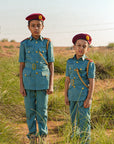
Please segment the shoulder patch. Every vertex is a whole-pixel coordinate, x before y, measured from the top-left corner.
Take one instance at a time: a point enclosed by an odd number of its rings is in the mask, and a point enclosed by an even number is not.
[[[87,60],[91,62],[92,62],[94,61],[88,58],[84,58]]]
[[[31,38],[27,38],[21,41],[22,42],[23,42],[28,39],[29,39]]]
[[[48,38],[42,38],[45,39],[51,42],[52,41]]]

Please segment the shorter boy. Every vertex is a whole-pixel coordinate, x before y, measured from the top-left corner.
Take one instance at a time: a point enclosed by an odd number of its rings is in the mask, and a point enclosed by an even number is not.
[[[78,34],[73,37],[72,41],[74,45],[73,47],[75,52],[75,54],[73,58],[68,59],[66,67],[66,71],[65,90],[65,101],[66,105],[70,105],[70,113],[72,125],[72,134],[71,138],[75,136],[78,136],[80,139],[82,144],[88,144],[90,139],[90,108],[92,101],[92,97],[94,88],[95,78],[95,66],[94,62],[86,57],[85,55],[92,40],[91,36],[90,35],[81,33],[82,34]],[[75,124],[75,117],[76,119],[76,127]]]

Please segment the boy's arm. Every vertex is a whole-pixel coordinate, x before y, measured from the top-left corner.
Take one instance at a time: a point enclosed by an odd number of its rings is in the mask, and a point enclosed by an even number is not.
[[[65,83],[65,104],[68,105],[69,105],[68,94],[68,90],[70,82],[70,78],[66,76]]]
[[[94,91],[95,79],[93,78],[89,78],[89,88],[87,97],[85,101],[84,102],[84,108],[86,108],[90,107],[92,101],[93,91]]]
[[[23,70],[25,66],[25,63],[24,62],[20,62],[20,93],[24,96],[26,96],[26,94],[23,83]]]
[[[53,62],[49,62],[48,65],[50,72],[50,76],[49,85],[49,89],[47,90],[47,94],[52,94],[53,92],[53,85],[54,71],[54,63]]]

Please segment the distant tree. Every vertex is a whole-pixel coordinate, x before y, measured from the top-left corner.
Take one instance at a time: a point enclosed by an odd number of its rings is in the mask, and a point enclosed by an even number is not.
[[[5,39],[5,38],[0,41],[2,42],[8,42],[8,39]]]
[[[11,40],[10,42],[17,42],[15,40]]]
[[[108,48],[114,48],[114,43],[109,43],[107,47]]]

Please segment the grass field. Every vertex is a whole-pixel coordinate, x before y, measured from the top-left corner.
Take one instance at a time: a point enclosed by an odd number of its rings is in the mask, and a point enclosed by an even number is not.
[[[19,94],[19,68],[18,57],[19,43],[0,43],[0,144],[23,144],[28,143],[28,140],[25,138],[28,131],[26,125],[25,113],[23,97]],[[96,77],[96,84],[93,98],[93,102],[91,112],[92,136],[91,134],[92,139],[91,144],[113,144],[114,142],[114,101],[114,50],[105,48],[93,48],[88,52],[88,56],[95,61],[97,70]],[[54,93],[49,96],[48,117],[49,123],[48,121],[49,133],[49,144],[73,144],[75,143],[79,144],[79,139],[73,139],[71,142],[69,138],[71,132],[71,128],[69,111],[69,107],[65,106],[64,99],[64,86],[65,76],[66,60],[74,54],[73,50],[70,48],[54,48],[55,54],[55,65],[54,88]]]

